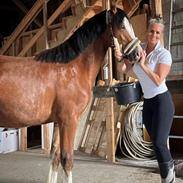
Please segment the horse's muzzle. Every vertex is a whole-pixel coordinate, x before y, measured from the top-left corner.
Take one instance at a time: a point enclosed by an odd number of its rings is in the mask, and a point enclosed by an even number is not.
[[[138,47],[140,43],[140,40],[137,38],[136,38],[132,40],[126,47],[123,52],[123,58],[126,58],[127,59],[131,62],[135,62],[139,61],[139,51]]]
[[[123,58],[128,59],[129,62],[133,63],[138,62],[140,57],[139,56],[139,52],[137,46],[135,49],[128,54],[123,54]]]

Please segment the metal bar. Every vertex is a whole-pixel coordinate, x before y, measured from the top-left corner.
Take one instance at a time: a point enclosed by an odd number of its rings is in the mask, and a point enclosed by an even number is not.
[[[169,134],[169,138],[176,139],[183,139],[183,136],[170,135]]]
[[[174,115],[174,117],[172,118],[177,119],[183,119],[183,116]]]
[[[170,19],[169,24],[169,32],[168,45],[168,50],[170,51],[172,39],[172,27],[173,13],[173,7],[175,0],[171,0],[170,3],[171,3],[170,6],[170,10],[169,15]]]

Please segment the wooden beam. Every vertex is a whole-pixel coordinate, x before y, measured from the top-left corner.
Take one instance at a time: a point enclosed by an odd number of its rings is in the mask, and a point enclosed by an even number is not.
[[[20,131],[20,143],[19,150],[22,151],[27,151],[27,128],[21,128]]]
[[[12,44],[20,35],[28,26],[33,19],[33,18],[37,16],[40,11],[42,6],[44,2],[43,0],[38,0],[33,6],[29,12],[24,18],[9,38],[1,50],[0,54],[2,54],[6,53],[6,52]]]
[[[155,15],[158,16],[163,17],[162,8],[162,0],[155,0],[154,3],[155,11]],[[162,45],[164,45],[164,36],[162,36],[160,40]]]
[[[114,126],[114,104],[113,97],[111,97],[107,99],[108,106],[107,104],[106,124],[107,140],[107,160],[110,162],[115,162],[115,143]],[[111,48],[109,48],[107,53],[108,55],[108,72],[109,78],[108,82],[109,86],[111,84],[113,79],[112,66],[112,52]],[[105,2],[104,0],[104,6],[103,4],[104,9],[110,9],[110,0],[106,0]]]
[[[43,139],[44,144],[42,145],[44,153],[47,154],[51,153],[50,152],[51,147],[50,146],[50,135],[49,128],[49,124],[45,124],[41,126],[44,127],[40,129],[42,129],[41,132],[42,130],[44,141]]]
[[[43,144],[44,149],[43,149],[45,154],[49,154],[50,152],[51,147],[50,146],[50,137],[49,128],[49,124],[45,124],[45,126],[44,124],[42,130],[44,141],[44,146]],[[43,13],[44,30],[45,44],[45,48],[47,49],[49,48],[48,39],[48,30],[47,15],[47,4],[48,0],[44,0]]]
[[[72,2],[71,0],[64,0],[64,1],[56,10],[48,20],[47,24],[49,25],[47,26],[50,26],[58,16],[68,8],[71,6]],[[44,26],[42,26],[39,30],[34,36],[27,44],[24,48],[19,54],[18,56],[25,56],[25,55],[29,49],[33,46],[39,37],[43,34],[45,29],[44,30]]]
[[[45,44],[45,48],[48,49],[49,48],[48,39],[48,30],[47,15],[47,4],[48,0],[45,0],[43,8],[43,18],[44,26],[45,32],[44,30]]]
[[[67,34],[64,38],[63,40],[59,38],[61,42],[62,42],[68,39],[78,27],[80,27],[85,21],[93,16],[93,15],[97,13],[97,12],[102,11],[102,3],[103,2],[97,1],[93,3],[91,7],[90,5],[90,8],[86,8],[84,13],[81,18],[76,21],[75,24],[77,26],[72,26],[74,27],[69,30],[67,30]],[[100,9],[99,7],[101,7],[101,10]],[[96,9],[94,8],[97,7]]]
[[[137,0],[133,5],[130,10],[129,10],[127,14],[128,14],[129,17],[131,17],[135,12],[138,8],[141,1],[142,0]]]
[[[155,0],[155,15],[159,16],[160,14],[161,18],[163,16],[162,9],[162,0]]]
[[[12,0],[13,3],[25,14],[27,14],[29,11],[25,6],[20,0]],[[33,22],[39,27],[43,26],[42,25],[42,23],[38,20],[36,18]]]

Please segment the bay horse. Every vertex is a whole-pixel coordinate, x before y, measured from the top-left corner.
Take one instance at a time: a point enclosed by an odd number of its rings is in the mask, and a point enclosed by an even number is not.
[[[112,46],[114,37],[118,42],[122,44],[124,48],[136,38],[127,16],[124,11],[117,9],[115,11],[109,10],[105,10],[91,18],[79,28],[75,32],[69,39],[56,47],[43,51],[32,57],[26,57],[0,56],[0,127],[18,128],[44,124],[53,121],[55,125],[53,141],[51,150],[52,160],[47,182],[50,183],[56,183],[59,164],[60,162],[64,171],[64,177],[63,181],[67,183],[72,183],[73,151],[74,140],[79,118],[86,107],[91,97],[93,87],[98,73],[102,64],[104,64],[104,58],[108,48]],[[138,49],[136,46],[134,50]]]

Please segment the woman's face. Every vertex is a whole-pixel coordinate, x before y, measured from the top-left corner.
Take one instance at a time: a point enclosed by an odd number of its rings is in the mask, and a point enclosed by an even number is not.
[[[161,37],[163,33],[163,25],[161,24],[156,23],[149,25],[149,26],[147,34],[147,38],[148,44],[152,45],[150,46],[155,46],[157,44]]]

